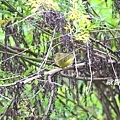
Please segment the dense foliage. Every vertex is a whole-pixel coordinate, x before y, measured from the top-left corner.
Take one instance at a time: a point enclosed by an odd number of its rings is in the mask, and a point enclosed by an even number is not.
[[[120,120],[120,52],[120,10],[120,4],[119,0],[111,1],[113,0],[73,0],[69,1],[65,0],[16,0],[0,0],[0,73],[0,119],[12,120],[40,120],[40,119],[44,120],[48,119],[55,120],[59,119],[62,120],[66,119],[73,120]],[[54,55],[58,52],[70,53],[74,55],[74,64],[64,68],[58,68],[54,61]]]

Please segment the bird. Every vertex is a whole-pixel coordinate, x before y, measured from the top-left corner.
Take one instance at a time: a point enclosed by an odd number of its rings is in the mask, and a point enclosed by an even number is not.
[[[74,59],[74,55],[70,53],[56,53],[54,60],[56,65],[62,68],[67,67],[69,65],[73,63]]]

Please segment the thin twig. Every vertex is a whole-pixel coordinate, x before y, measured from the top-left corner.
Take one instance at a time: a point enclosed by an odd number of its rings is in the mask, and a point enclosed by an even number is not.
[[[16,85],[18,82],[18,81],[24,84],[28,83],[36,79],[40,78],[40,75],[38,74],[34,74],[34,76],[25,78],[26,79],[22,80],[21,79],[16,82],[8,84],[0,85],[0,87],[8,87]],[[45,76],[50,75],[54,75],[56,73],[62,71],[60,70],[64,70],[61,68],[56,68],[54,69],[53,69],[44,73]],[[80,63],[76,65],[76,67],[80,67],[79,68],[84,66],[86,64],[84,63]],[[74,69],[74,66],[69,66],[65,68],[64,69],[65,70]]]
[[[43,120],[44,120],[46,116],[47,116],[51,106],[54,94],[54,84],[52,84],[51,87],[52,90],[51,91],[49,102],[49,103],[46,110],[44,115],[42,119]],[[48,76],[48,81],[51,82],[51,75]]]
[[[0,96],[1,97],[9,101],[11,101],[11,99],[7,97],[2,95],[1,93]]]
[[[88,94],[89,93],[93,79],[92,71],[91,64],[90,54],[89,45],[89,41],[87,41],[87,52],[88,62],[90,73],[90,78],[91,80],[87,90],[88,90]]]
[[[39,68],[41,70],[43,66],[44,65],[45,65],[49,56],[49,54],[52,49],[53,40],[56,32],[56,27],[54,30],[54,33],[51,40],[50,45],[49,47],[46,55],[45,58],[41,64]],[[40,72],[40,71],[39,70],[39,72]]]
[[[10,102],[7,108],[2,116],[0,116],[0,120],[2,120],[10,107],[14,99],[14,96],[13,98]]]

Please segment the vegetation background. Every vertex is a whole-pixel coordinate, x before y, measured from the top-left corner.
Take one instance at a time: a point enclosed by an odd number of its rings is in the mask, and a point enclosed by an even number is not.
[[[72,120],[120,120],[120,47],[120,1],[118,0],[61,0],[0,0],[0,73],[0,119],[3,120]],[[74,64],[65,68],[58,68],[54,62],[54,57],[57,52],[72,53],[74,56]]]

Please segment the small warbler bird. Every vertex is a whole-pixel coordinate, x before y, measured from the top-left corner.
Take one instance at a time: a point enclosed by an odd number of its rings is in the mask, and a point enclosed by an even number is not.
[[[73,63],[74,57],[74,55],[69,53],[56,53],[54,60],[55,60],[56,65],[57,65],[62,68],[67,66]]]

